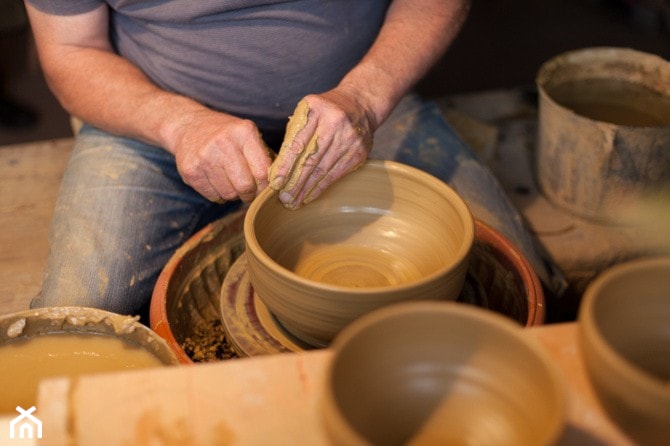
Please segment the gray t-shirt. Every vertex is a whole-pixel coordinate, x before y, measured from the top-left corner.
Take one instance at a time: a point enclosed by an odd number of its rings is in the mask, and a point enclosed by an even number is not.
[[[86,0],[27,0],[36,8],[52,14],[69,15],[87,12],[107,2],[110,9],[110,38],[117,52],[138,66],[160,87],[188,96],[213,108],[254,120],[262,130],[281,131],[298,101],[306,94],[323,92],[335,86],[347,71],[361,59],[377,35],[388,5],[388,0]]]

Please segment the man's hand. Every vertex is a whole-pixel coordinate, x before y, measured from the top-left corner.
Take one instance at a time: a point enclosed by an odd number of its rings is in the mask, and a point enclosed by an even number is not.
[[[286,136],[276,160],[271,166],[269,174],[270,187],[280,192],[279,197],[286,207],[293,209],[316,198],[330,185],[365,162],[372,146],[372,137],[374,130],[374,123],[369,113],[351,97],[336,89],[323,94],[306,96],[297,106],[287,127]]]
[[[209,200],[216,202],[230,201],[239,198],[246,202],[250,202],[268,185],[267,174],[271,161],[270,152],[253,122],[208,110],[203,110],[185,120],[177,131],[170,149],[175,155],[178,170],[184,181]]]
[[[150,81],[135,65],[115,54],[109,39],[109,7],[104,3],[90,12],[69,16],[50,15],[26,4],[43,68],[50,86],[66,110],[84,121],[109,132],[130,137],[164,148],[175,155],[178,170],[184,181],[205,197],[216,202],[240,198],[248,202],[267,186],[267,172],[271,162],[269,153],[256,127],[252,122],[214,111],[191,99],[163,90]]]

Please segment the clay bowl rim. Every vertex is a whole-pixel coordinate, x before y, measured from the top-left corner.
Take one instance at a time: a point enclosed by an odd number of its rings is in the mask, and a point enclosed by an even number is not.
[[[475,239],[474,244],[478,241],[487,245],[502,254],[514,267],[520,278],[526,293],[525,297],[528,308],[525,327],[538,326],[544,324],[546,317],[546,302],[541,281],[525,256],[505,235],[480,219],[475,218]]]
[[[590,343],[593,349],[598,352],[602,359],[608,364],[632,386],[638,390],[642,390],[647,394],[653,394],[670,401],[670,387],[663,381],[625,359],[604,337],[594,316],[595,300],[604,295],[598,293],[612,280],[625,275],[638,272],[653,267],[665,267],[670,271],[670,256],[659,256],[638,259],[625,262],[611,267],[599,275],[586,289],[583,296],[578,318],[578,324],[581,332],[582,342]]]
[[[59,307],[43,307],[31,309],[27,309],[0,315],[0,325],[10,322],[15,323],[22,319],[49,322],[53,328],[50,332],[44,328],[47,326],[28,327],[26,323],[17,336],[2,335],[10,340],[0,340],[0,344],[37,336],[45,336],[62,333],[73,334],[88,334],[115,337],[153,354],[163,366],[173,366],[181,363],[179,355],[172,347],[169,342],[154,330],[139,322],[138,318],[91,307],[75,306],[61,306]],[[98,325],[90,325],[90,321],[100,324],[104,321],[109,330],[114,329],[113,333],[100,329]],[[139,334],[148,339],[146,344],[134,338],[133,334]],[[72,329],[62,329],[66,322]],[[25,335],[24,330],[36,330],[35,331]],[[54,325],[54,321],[61,321],[61,325]],[[82,318],[80,322],[76,322],[78,318]],[[93,319],[88,320],[92,315]]]
[[[525,328],[502,315],[479,308],[451,301],[412,301],[392,304],[364,315],[351,323],[338,334],[328,348],[333,353],[324,370],[324,395],[322,399],[322,411],[327,418],[326,422],[335,425],[341,435],[347,437],[351,444],[369,445],[369,441],[350,424],[339,407],[333,386],[335,367],[339,351],[354,342],[358,336],[369,328],[387,320],[410,314],[441,314],[458,317],[480,325],[486,325],[495,330],[509,336],[514,342],[524,346],[539,362],[552,386],[552,390],[557,404],[555,411],[557,415],[553,420],[547,435],[547,444],[552,444],[560,438],[567,425],[568,419],[568,400],[567,385],[556,363],[540,344],[525,334]]]
[[[358,295],[374,295],[391,290],[395,293],[401,293],[407,290],[430,283],[454,270],[467,258],[474,242],[475,225],[472,213],[462,197],[451,187],[431,174],[405,164],[394,161],[384,160],[368,159],[364,165],[394,173],[409,174],[421,180],[436,189],[441,190],[447,196],[450,203],[456,208],[464,227],[464,240],[458,251],[447,264],[420,279],[402,284],[363,288],[355,288],[316,281],[301,276],[284,267],[271,258],[260,245],[253,230],[254,218],[263,204],[272,199],[277,199],[278,192],[269,187],[262,191],[250,205],[245,216],[243,231],[247,250],[252,252],[266,267],[281,278],[311,289],[318,289],[335,293],[349,293],[353,292]],[[346,177],[339,181],[347,181]]]

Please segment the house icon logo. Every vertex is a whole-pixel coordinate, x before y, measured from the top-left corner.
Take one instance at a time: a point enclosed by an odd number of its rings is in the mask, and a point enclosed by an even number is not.
[[[16,409],[19,415],[10,422],[9,439],[22,438],[42,438],[42,422],[32,414],[36,409],[34,405],[25,411],[21,406],[17,406]]]

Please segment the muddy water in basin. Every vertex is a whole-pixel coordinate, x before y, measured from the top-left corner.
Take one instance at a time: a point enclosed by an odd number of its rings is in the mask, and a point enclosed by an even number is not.
[[[162,366],[161,360],[145,349],[131,344],[121,339],[105,335],[57,333],[16,340],[0,346],[0,375],[4,384],[0,397],[0,413],[13,413],[17,405],[27,408],[35,404],[37,387],[43,378],[59,376],[73,376],[94,373]]]

